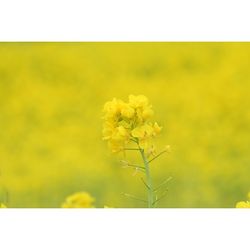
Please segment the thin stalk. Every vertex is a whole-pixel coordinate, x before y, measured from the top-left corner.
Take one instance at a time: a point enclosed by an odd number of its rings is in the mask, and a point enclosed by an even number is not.
[[[163,154],[167,152],[167,150],[164,150],[150,160],[147,162],[149,163],[156,159]]]
[[[148,190],[149,188],[147,184],[142,177],[141,179],[143,183],[146,187]]]
[[[150,172],[150,168],[149,163],[145,154],[144,150],[140,148],[140,151],[143,161],[145,167],[146,181],[148,187],[147,191],[148,189],[148,207],[150,208],[154,207],[154,192],[153,188],[152,179]]]
[[[154,189],[154,192],[161,188],[163,186],[171,180],[172,180],[172,177],[169,177],[169,178],[162,182],[159,186]]]
[[[129,198],[139,201],[147,203],[147,201],[142,199],[130,194],[124,193],[123,194],[123,195]]]
[[[124,148],[124,150],[129,150],[127,151],[132,150],[130,151],[134,150],[138,151],[140,149],[136,148]]]

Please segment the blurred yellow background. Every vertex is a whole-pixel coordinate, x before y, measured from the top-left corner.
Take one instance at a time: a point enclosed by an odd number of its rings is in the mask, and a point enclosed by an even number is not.
[[[142,94],[148,97],[153,106],[156,121],[164,127],[162,133],[156,141],[159,149],[169,144],[172,148],[172,153],[161,157],[151,165],[155,184],[170,176],[174,178],[168,185],[168,195],[159,203],[159,207],[234,207],[237,200],[244,200],[250,188],[250,43],[0,43],[0,201],[7,202],[6,189],[8,193],[8,207],[60,207],[66,196],[79,191],[86,191],[96,198],[96,206],[127,207],[145,207],[144,203],[126,198],[121,193],[126,192],[143,198],[147,193],[138,175],[133,176],[133,171],[121,168],[119,161],[123,155],[112,155],[102,139],[102,109],[105,102],[115,97],[127,100],[129,94]],[[136,162],[141,160],[132,152],[126,156]]]

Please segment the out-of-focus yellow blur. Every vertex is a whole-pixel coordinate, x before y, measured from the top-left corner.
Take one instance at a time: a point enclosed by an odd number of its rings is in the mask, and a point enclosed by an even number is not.
[[[77,192],[86,191],[96,198],[96,206],[102,208],[105,204],[112,207],[144,207],[143,203],[126,198],[121,193],[126,192],[143,198],[147,193],[140,179],[140,175],[133,175],[133,171],[121,168],[119,161],[123,155],[112,155],[102,140],[102,108],[104,103],[114,97],[126,100],[129,94],[142,94],[148,97],[154,108],[156,121],[163,126],[162,135],[155,141],[159,149],[170,143],[173,153],[161,157],[151,165],[155,184],[170,176],[174,178],[168,186],[168,195],[159,203],[159,207],[234,207],[236,201],[244,199],[250,187],[250,43],[0,43],[0,202],[7,203],[7,207],[59,207],[68,195]],[[136,163],[141,160],[134,151],[126,155]]]

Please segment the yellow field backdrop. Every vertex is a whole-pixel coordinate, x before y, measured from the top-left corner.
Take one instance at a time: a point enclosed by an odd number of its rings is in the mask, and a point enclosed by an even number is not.
[[[133,175],[133,171],[121,168],[119,161],[123,155],[112,155],[102,139],[102,109],[105,102],[115,97],[127,100],[129,94],[142,94],[148,97],[155,111],[155,120],[164,128],[156,141],[159,149],[168,144],[172,146],[172,153],[161,157],[152,164],[154,182],[158,183],[171,175],[173,179],[168,186],[168,195],[159,203],[159,207],[234,207],[237,200],[243,200],[250,189],[250,43],[0,43],[0,183],[0,202],[6,200],[6,189],[8,193],[8,207],[60,207],[66,196],[78,191],[86,191],[96,198],[96,206],[127,207],[144,207],[143,203],[126,198],[121,193],[125,192],[142,197],[146,195],[145,189],[140,179],[140,175]],[[135,153],[131,152],[126,156],[138,163]]]

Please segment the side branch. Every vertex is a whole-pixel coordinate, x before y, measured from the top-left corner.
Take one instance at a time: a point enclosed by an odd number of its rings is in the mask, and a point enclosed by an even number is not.
[[[169,151],[170,150],[166,149],[164,150],[154,157],[147,162],[149,163],[156,159],[163,154],[169,152]]]

